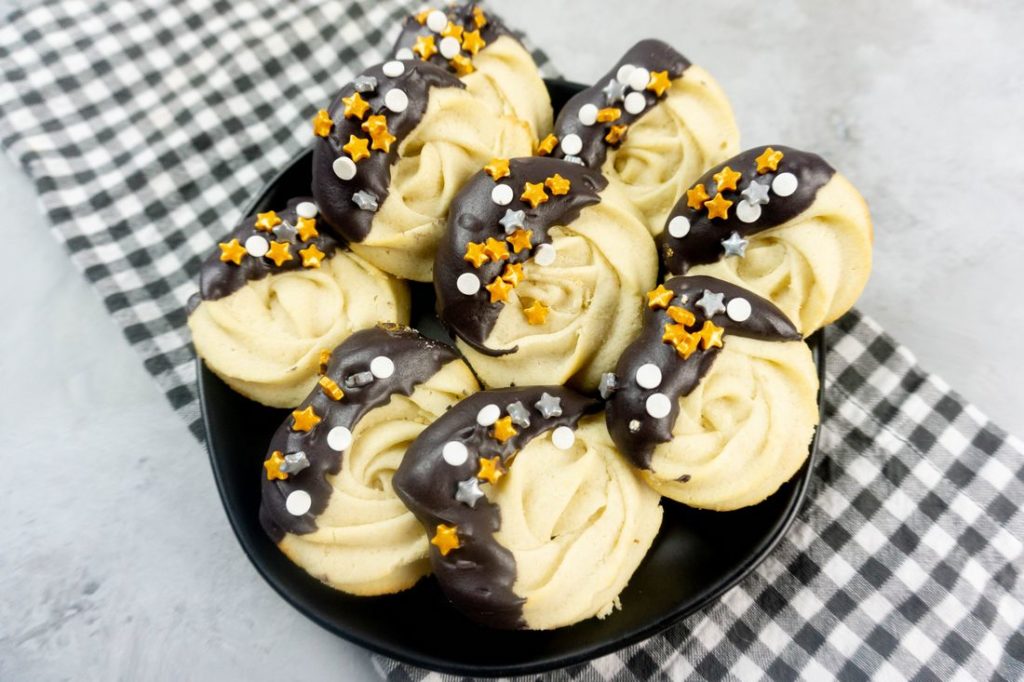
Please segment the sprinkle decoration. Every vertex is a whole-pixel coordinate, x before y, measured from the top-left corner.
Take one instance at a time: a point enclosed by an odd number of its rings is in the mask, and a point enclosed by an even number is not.
[[[557,137],[553,134],[548,134],[539,142],[536,151],[537,155],[544,156],[551,154],[557,146],[559,141]]]
[[[493,437],[501,443],[508,441],[511,437],[515,436],[519,432],[513,427],[511,416],[506,416],[496,421],[493,428]]]
[[[299,253],[302,259],[302,265],[306,268],[320,268],[325,255],[315,244],[312,244],[306,248],[299,251]]]
[[[460,547],[461,545],[457,532],[457,527],[443,524],[439,524],[436,529],[435,533],[430,542],[436,547],[442,556],[447,556],[451,551]]]
[[[321,376],[318,382],[318,384],[324,394],[333,400],[340,401],[344,396],[344,392],[334,380],[327,376]]]
[[[524,189],[520,199],[530,204],[531,208],[535,208],[541,204],[547,202],[550,198],[546,192],[544,183],[535,183],[525,182]]]
[[[271,259],[277,267],[281,267],[284,263],[293,260],[294,257],[291,252],[289,243],[277,241],[272,241],[266,254],[266,258]]]
[[[500,456],[496,456],[489,458],[479,457],[479,469],[476,478],[494,485],[506,474],[506,472]]]
[[[456,501],[463,503],[472,508],[475,508],[477,501],[485,495],[480,487],[480,480],[474,477],[458,482],[455,497]]]
[[[535,300],[529,307],[522,309],[528,323],[535,326],[545,324],[550,310],[545,304],[538,300]]]
[[[241,265],[243,257],[247,256],[247,251],[236,238],[226,243],[221,243],[218,245],[221,252],[219,256],[220,261],[233,263],[235,265]]]
[[[331,133],[334,123],[326,109],[320,109],[312,120],[312,124],[314,135],[321,137],[325,137]]]
[[[256,230],[268,232],[272,231],[275,226],[280,224],[281,220],[275,211],[271,210],[263,213],[258,213],[254,226]]]
[[[369,108],[369,104],[363,99],[360,93],[357,91],[350,96],[341,98],[344,105],[344,117],[351,118],[362,119]]]
[[[468,458],[468,450],[464,444],[458,441],[450,441],[444,445],[442,453],[443,458],[450,466],[460,466],[466,462]]]
[[[316,218],[305,218],[300,216],[297,219],[296,231],[297,235],[301,241],[308,241],[319,236],[319,233],[316,228]]]
[[[484,171],[496,181],[510,175],[510,171],[508,159],[494,158],[488,164],[484,166]]]
[[[288,473],[281,470],[285,460],[282,452],[275,450],[271,454],[264,462],[264,466],[267,480],[286,480],[288,477]]]
[[[471,263],[476,268],[478,268],[491,259],[484,249],[484,244],[476,242],[469,242],[466,247],[466,251],[463,257],[463,259]]]
[[[655,289],[646,293],[648,307],[652,309],[667,307],[674,297],[674,293],[662,284],[659,284]]]
[[[521,252],[532,248],[532,230],[525,230],[520,227],[506,237],[506,240],[512,248],[513,253],[517,254]]]
[[[313,429],[316,425],[320,423],[321,419],[316,413],[312,405],[310,405],[301,410],[296,409],[292,413],[292,430],[295,431],[307,432]]]

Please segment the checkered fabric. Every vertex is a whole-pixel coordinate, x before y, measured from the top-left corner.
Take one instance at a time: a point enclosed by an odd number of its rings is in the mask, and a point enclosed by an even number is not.
[[[185,308],[201,263],[259,188],[309,140],[308,119],[355,71],[382,58],[392,39],[394,22],[418,3],[405,0],[272,0],[108,1],[54,0],[14,13],[0,28],[0,143],[32,179],[54,229],[173,404],[201,439]],[[818,464],[805,508],[781,546],[748,578],[707,611],[638,646],[554,674],[555,679],[649,679],[658,677],[815,678],[1024,679],[1024,592],[1021,585],[1024,484],[1022,446],[916,364],[912,356],[865,317],[853,312],[830,330],[826,412]],[[428,673],[378,657],[377,666],[390,680],[423,679]]]

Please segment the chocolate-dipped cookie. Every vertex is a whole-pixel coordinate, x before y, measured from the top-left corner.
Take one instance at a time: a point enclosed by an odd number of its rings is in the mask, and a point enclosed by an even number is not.
[[[430,555],[435,577],[453,604],[479,623],[498,628],[551,629],[611,613],[618,605],[618,597],[653,542],[663,517],[658,495],[644,484],[634,468],[617,451],[608,434],[599,403],[558,385],[485,391],[466,398],[425,430],[410,448],[394,479],[394,489],[422,524],[432,544]]]
[[[638,43],[625,53],[609,72],[592,86],[574,96],[559,113],[553,135],[541,141],[539,152],[579,161],[590,168],[599,169],[613,182],[624,186],[626,195],[636,204],[652,234],[658,234],[663,228],[666,216],[686,189],[708,168],[736,153],[739,148],[739,134],[729,103],[720,87],[706,71],[690,62],[670,46],[658,40],[648,39]]]
[[[816,397],[819,383],[812,355],[793,323],[772,302],[736,285],[707,276],[673,277],[647,294],[647,308],[641,335],[625,349],[614,373],[602,377],[601,394],[608,399],[606,411],[608,428],[616,445],[641,468],[648,483],[663,495],[691,506],[716,510],[731,510],[755,504],[768,497],[797,472],[809,454],[809,445],[819,418]]]
[[[750,149],[707,171],[686,193],[666,219],[666,230],[658,237],[660,253],[669,273],[709,274],[738,284],[773,301],[805,336],[837,319],[851,308],[867,283],[872,261],[872,223],[866,203],[854,186],[818,155],[779,145]]]
[[[331,106],[314,116],[313,192],[328,227],[350,244],[353,251],[384,271],[409,280],[430,281],[434,255],[452,199],[465,180],[491,157],[529,154],[533,139],[526,124],[510,116],[497,116],[479,104],[458,78],[440,67],[418,60],[394,60],[367,69],[341,91]]]
[[[629,201],[597,171],[559,159],[536,157],[507,160],[495,159],[468,181],[452,205],[448,228],[438,249],[434,280],[439,315],[456,337],[458,345],[487,387],[569,382],[585,389],[595,388],[601,374],[612,368],[623,348],[639,330],[641,319],[640,295],[654,285],[658,264],[652,240]]]
[[[317,386],[277,430],[270,444],[263,471],[260,521],[271,538],[292,561],[320,580],[337,589],[356,595],[379,595],[407,589],[429,571],[428,544],[417,521],[396,497],[390,481],[411,443],[423,429],[457,401],[479,389],[471,371],[450,346],[426,339],[409,328],[387,325],[355,333],[326,358]]]
[[[384,273],[349,250],[326,231],[316,204],[310,198],[295,198],[282,208],[244,217],[201,268],[199,293],[191,301],[188,322],[196,351],[209,368],[237,392],[253,400],[275,407],[292,407],[298,404],[314,386],[321,352],[335,347],[352,333],[382,321],[408,323],[409,295],[407,285]]]
[[[395,59],[421,59],[445,68],[456,75],[465,83],[467,90],[499,115],[511,115],[528,123],[535,138],[549,134],[552,126],[552,110],[549,95],[536,64],[526,48],[493,12],[485,12],[478,3],[465,3],[460,5],[428,7],[406,18],[394,49]]]

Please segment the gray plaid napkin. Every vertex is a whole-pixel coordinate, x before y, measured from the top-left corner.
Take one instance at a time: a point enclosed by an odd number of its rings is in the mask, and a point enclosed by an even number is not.
[[[0,28],[0,143],[33,180],[55,230],[174,406],[202,439],[185,311],[201,263],[260,187],[309,140],[309,118],[357,69],[383,59],[398,19],[420,3],[403,0],[248,0],[191,0],[188,5],[161,0],[49,1],[12,15]],[[709,610],[636,647],[557,673],[556,678],[637,680],[655,677],[822,678],[1023,679],[1024,675],[1024,590],[1021,585],[1024,487],[1024,448],[938,380],[919,369],[911,355],[866,318],[852,312],[829,332],[827,413],[823,425],[822,452],[807,504],[788,537],[756,572]],[[424,678],[425,672],[377,658],[382,673],[395,680]]]

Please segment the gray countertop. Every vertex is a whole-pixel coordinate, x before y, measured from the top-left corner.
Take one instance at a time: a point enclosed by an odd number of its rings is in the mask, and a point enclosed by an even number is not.
[[[940,0],[928,3],[821,3],[814,0],[690,5],[647,1],[611,4],[524,0],[490,3],[547,50],[568,77],[585,81],[600,75],[633,41],[650,35],[665,39],[712,73],[729,94],[743,133],[743,147],[779,142],[818,151],[852,179],[871,203],[876,237],[874,275],[859,306],[914,352],[922,362],[1011,432],[1024,433],[1020,334],[1024,334],[1024,248],[1015,197],[1024,185],[1020,148],[1024,148],[1024,80],[1019,43],[1024,4]],[[0,328],[4,390],[0,391],[0,430],[7,435],[0,459],[6,490],[0,498],[0,626],[0,679],[295,680],[295,655],[302,656],[302,680],[356,680],[374,676],[367,654],[325,632],[292,610],[256,574],[233,538],[217,497],[204,452],[169,406],[92,292],[48,231],[29,184],[6,159],[0,161],[0,203],[6,207],[5,252],[19,254],[0,269],[0,290],[8,292],[11,317]]]

